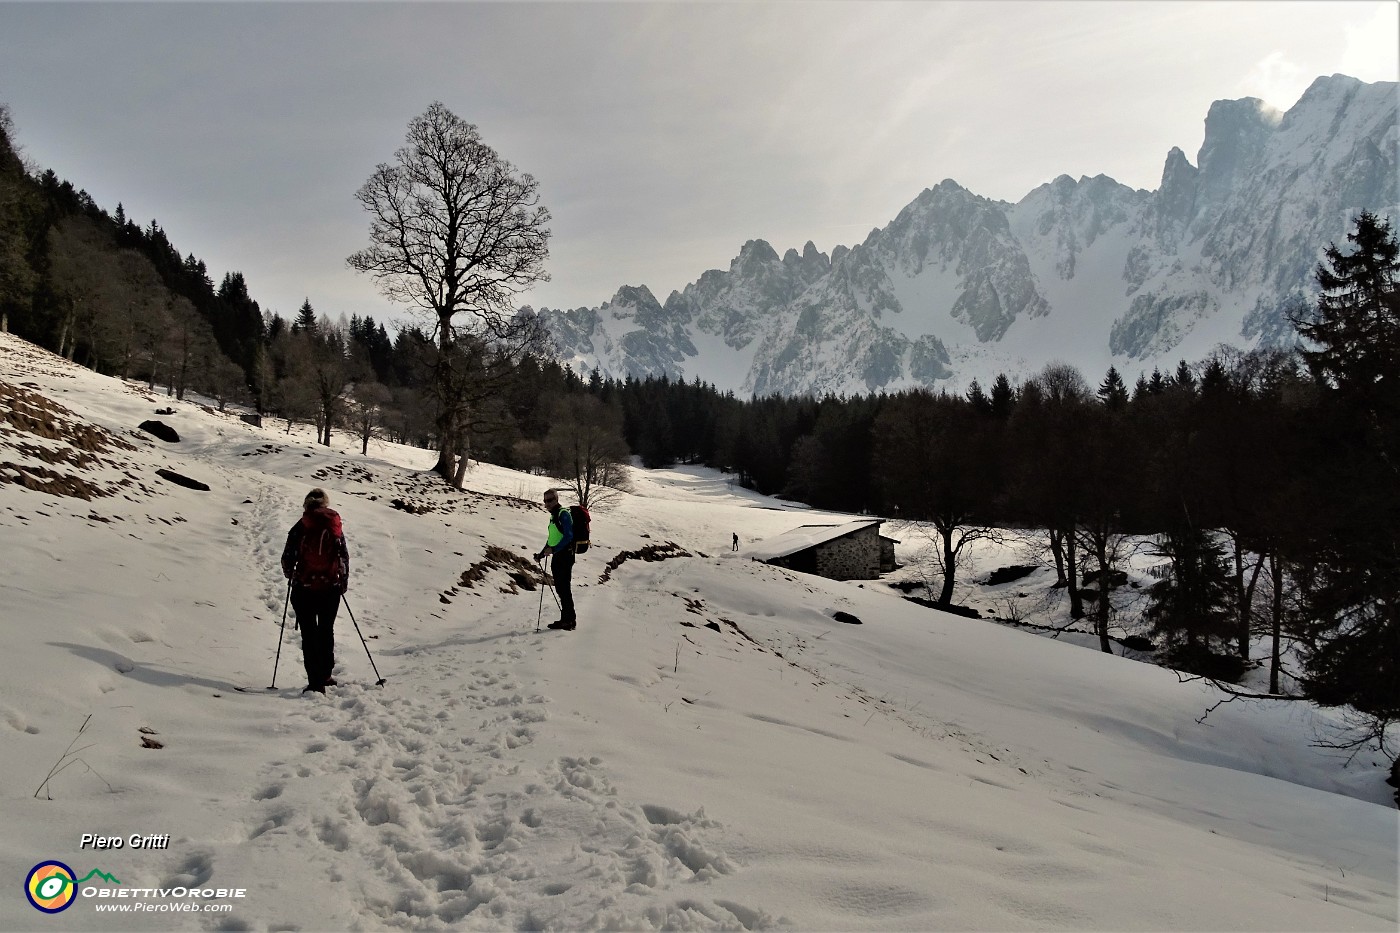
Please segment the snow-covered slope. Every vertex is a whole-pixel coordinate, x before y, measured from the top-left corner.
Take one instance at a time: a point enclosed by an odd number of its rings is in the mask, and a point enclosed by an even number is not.
[[[1056,178],[1012,204],[982,198],[948,179],[922,193],[889,224],[850,249],[838,247],[829,258],[810,243],[781,257],[764,241],[750,241],[726,271],[712,270],[661,304],[644,288],[625,288],[599,310],[542,311],[564,357],[579,371],[702,379],[733,391],[767,393],[867,392],[913,385],[987,383],[999,372],[1024,375],[1055,359],[1075,363],[1096,379],[1112,363],[1129,376],[1204,356],[1222,342],[1245,348],[1293,341],[1288,312],[1315,299],[1313,271],[1325,245],[1343,240],[1361,209],[1395,218],[1400,210],[1400,85],[1335,75],[1318,79],[1286,114],[1251,98],[1213,103],[1195,166],[1179,148],[1167,154],[1161,185],[1153,192],[1128,188],[1107,177]]]
[[[839,583],[780,571],[727,550],[734,531],[747,547],[815,518],[700,471],[636,472],[637,492],[595,512],[592,548],[575,571],[579,631],[535,632],[537,613],[553,619],[552,597],[535,586],[528,556],[543,541],[542,480],[481,464],[458,493],[425,474],[431,453],[375,443],[367,458],[344,436],[329,450],[281,424],[260,428],[91,373],[0,334],[0,625],[6,658],[0,689],[3,929],[654,929],[1395,929],[1397,817],[1375,755],[1348,756],[1309,745],[1336,717],[1299,704],[1229,704],[1198,720],[1219,695],[1155,667],[915,606],[880,584]],[[349,616],[338,620],[338,689],[302,697],[298,638],[289,625],[276,657],[285,586],[277,565],[283,538],[309,486],[326,486],[345,521],[354,566],[349,605],[387,684],[380,689]],[[92,892],[57,917],[42,917],[20,893],[29,869],[49,859],[71,866]],[[167,849],[83,849],[81,836],[170,835]],[[99,905],[233,905],[232,913],[103,913]],[[170,445],[133,429],[154,416],[182,437]],[[209,491],[186,489],[156,477],[162,467],[205,482]],[[162,896],[176,887],[216,892],[213,898]],[[863,620],[859,627],[834,621],[838,608]],[[43,784],[52,764],[77,761]]]

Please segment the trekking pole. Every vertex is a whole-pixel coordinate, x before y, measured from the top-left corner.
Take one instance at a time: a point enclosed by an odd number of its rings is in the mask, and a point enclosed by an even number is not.
[[[343,592],[341,595],[341,599],[346,609],[350,616],[365,649],[373,670],[378,679],[376,683],[377,686],[383,686],[387,680],[378,674],[379,673],[368,648],[367,643],[356,621]]]
[[[271,690],[276,690],[275,683],[277,670],[280,662],[280,649],[281,649],[290,594],[292,587],[292,582],[289,577],[286,597],[284,600],[284,610],[279,631],[279,641],[275,660],[272,684],[266,689]]]
[[[559,601],[558,595],[552,582],[552,574],[551,576],[551,584],[549,588],[552,599],[556,604],[556,608],[562,613],[562,607]],[[552,568],[552,554],[550,555],[551,563]]]
[[[539,606],[537,612],[537,619],[535,631],[538,632],[542,616],[543,594],[545,586],[544,574],[542,562],[542,559],[537,558],[541,575],[539,602]]]

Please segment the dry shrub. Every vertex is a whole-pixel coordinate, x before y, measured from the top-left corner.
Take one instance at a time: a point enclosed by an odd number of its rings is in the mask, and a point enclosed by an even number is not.
[[[532,591],[550,581],[537,565],[510,551],[495,545],[487,545],[484,559],[468,567],[461,575],[459,583],[463,588],[471,589],[485,578],[489,571],[495,569],[505,570],[511,582],[502,588],[503,592],[518,593],[520,589]]]
[[[76,476],[58,473],[43,467],[31,465],[21,465],[6,461],[0,463],[0,482],[9,482],[24,486],[29,489],[54,495],[72,497],[88,500],[98,497],[112,495],[117,489],[105,489]]]
[[[606,565],[604,573],[599,577],[599,584],[607,583],[611,576],[612,572],[628,560],[635,559],[651,562],[680,557],[688,557],[692,556],[689,552],[673,542],[668,541],[664,544],[646,546],[638,550],[621,552],[617,555]]]
[[[5,445],[28,459],[52,465],[64,465],[86,471],[105,463],[97,454],[113,449],[136,450],[133,445],[98,427],[81,422],[69,410],[36,392],[0,381],[0,434],[10,434],[6,427],[39,439],[60,442],[66,446],[44,446],[11,440]],[[33,463],[20,464],[6,461],[0,464],[0,482],[13,483],[35,491],[86,500],[111,495],[131,483],[129,479],[107,487],[72,474],[61,473]]]
[[[92,453],[106,452],[113,447],[134,451],[134,446],[97,427],[77,421],[72,412],[40,394],[0,381],[0,420],[25,433],[49,440],[61,440],[81,451]]]

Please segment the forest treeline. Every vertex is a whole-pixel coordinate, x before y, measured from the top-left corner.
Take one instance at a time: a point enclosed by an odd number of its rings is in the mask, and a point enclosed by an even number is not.
[[[514,353],[463,332],[445,349],[439,334],[358,317],[339,324],[306,300],[291,320],[259,308],[240,272],[228,272],[215,287],[202,260],[179,253],[156,221],[138,226],[119,205],[112,215],[51,171],[27,171],[14,147],[7,113],[0,107],[0,327],[107,374],[250,406],[265,415],[315,423],[323,443],[335,429],[422,447],[449,446],[465,456],[571,480],[584,499],[624,485],[629,455],[650,467],[696,462],[734,473],[745,486],[829,509],[925,522],[935,531],[941,586],[935,602],[953,607],[960,560],[970,545],[1004,528],[1036,529],[1068,595],[1073,618],[1090,620],[1106,651],[1116,619],[1115,589],[1132,548],[1149,539],[1163,569],[1148,595],[1146,617],[1170,664],[1226,680],[1238,679],[1262,634],[1275,695],[1296,683],[1310,699],[1359,711],[1362,739],[1382,739],[1400,710],[1400,310],[1395,237],[1388,222],[1363,212],[1345,250],[1330,246],[1317,274],[1322,297],[1297,320],[1299,347],[1243,352],[1222,348],[1207,359],[1126,379],[1114,368],[1092,382],[1072,366],[1053,362],[1031,378],[995,377],[960,394],[921,389],[857,396],[739,398],[700,381],[579,375],[526,342]],[[1280,664],[1287,644],[1303,665],[1286,684]],[[443,446],[444,424],[459,436]]]

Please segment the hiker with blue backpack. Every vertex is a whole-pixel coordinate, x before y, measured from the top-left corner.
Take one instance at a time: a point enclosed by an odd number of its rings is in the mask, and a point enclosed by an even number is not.
[[[547,627],[555,630],[574,631],[577,623],[575,608],[571,592],[571,578],[576,553],[586,550],[589,545],[588,512],[581,506],[561,507],[557,489],[551,488],[544,493],[543,502],[550,513],[546,544],[534,557],[541,562],[545,556],[551,556],[551,570],[560,605],[561,618]]]
[[[342,596],[348,588],[349,558],[339,513],[329,508],[329,496],[323,489],[315,488],[305,497],[303,515],[289,531],[281,560],[284,575],[290,582],[290,599],[302,637],[303,658],[308,680],[303,692],[325,693],[325,687],[337,685],[332,676],[334,665],[334,623]]]

